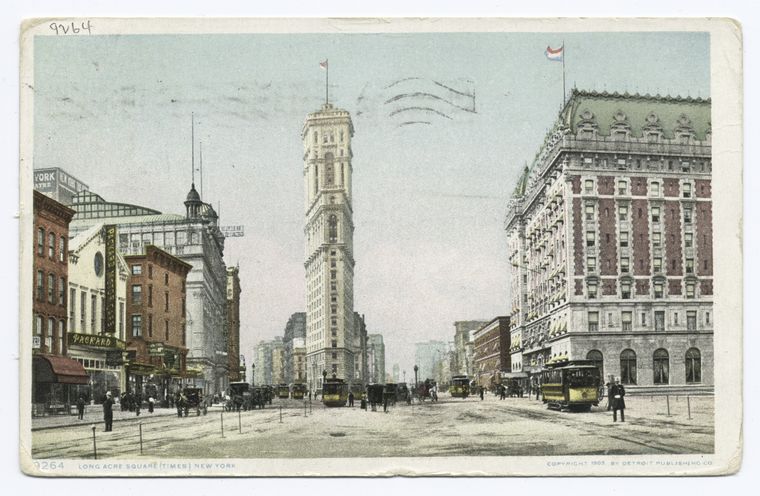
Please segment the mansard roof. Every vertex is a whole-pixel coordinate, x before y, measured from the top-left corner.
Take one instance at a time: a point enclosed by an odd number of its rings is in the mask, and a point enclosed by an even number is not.
[[[696,140],[704,140],[710,129],[711,113],[711,100],[700,98],[609,92],[583,91],[574,89],[560,116],[560,125],[570,128],[571,132],[576,133],[579,123],[591,121],[596,125],[597,134],[609,137],[611,129],[618,124],[628,126],[632,137],[639,138],[643,135],[642,131],[649,126],[658,126],[661,130],[664,139],[673,139],[678,131],[692,129]]]

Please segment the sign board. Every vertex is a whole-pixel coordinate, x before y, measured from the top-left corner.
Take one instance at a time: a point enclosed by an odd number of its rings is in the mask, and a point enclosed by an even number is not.
[[[116,225],[104,225],[106,243],[105,266],[105,317],[104,328],[105,332],[112,334],[116,332],[116,307],[117,303],[116,292],[117,263],[116,248]]]
[[[235,225],[233,226],[220,226],[220,230],[225,237],[244,237],[244,225]]]
[[[33,336],[33,349],[40,349],[41,347],[41,337],[39,336]]]
[[[148,349],[149,355],[154,356],[163,356],[164,354],[164,350],[163,343],[150,343],[148,347]]]
[[[95,335],[75,333],[68,332],[68,346],[76,345],[99,348],[108,348],[122,350],[126,349],[126,343],[112,336],[106,335]]]

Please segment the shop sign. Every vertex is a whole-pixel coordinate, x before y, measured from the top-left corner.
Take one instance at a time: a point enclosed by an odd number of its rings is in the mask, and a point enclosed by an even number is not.
[[[105,319],[104,328],[106,332],[112,334],[116,332],[116,277],[117,267],[116,244],[116,225],[108,225],[104,227],[106,244],[105,253],[105,307],[104,311],[105,315]]]
[[[102,335],[95,335],[75,333],[68,333],[68,345],[70,346],[75,345],[102,348],[111,348],[120,350],[124,350],[126,347],[126,343],[112,336]]]
[[[33,336],[33,341],[32,346],[33,344],[33,349],[40,349],[41,347],[41,337],[39,336]]]
[[[122,350],[110,350],[106,352],[106,366],[120,366],[124,364],[124,359]]]
[[[164,354],[164,350],[163,343],[150,343],[148,347],[148,349],[149,355],[154,356],[161,356]]]

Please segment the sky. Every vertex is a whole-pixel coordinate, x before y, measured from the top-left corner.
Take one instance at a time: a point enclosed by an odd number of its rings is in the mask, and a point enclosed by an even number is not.
[[[300,134],[305,117],[325,103],[325,76],[318,63],[328,58],[330,103],[351,112],[355,130],[353,139],[355,310],[365,315],[368,332],[384,335],[387,371],[395,363],[411,374],[415,342],[453,339],[455,320],[488,320],[508,313],[508,268],[503,224],[506,205],[522,167],[534,157],[562,104],[562,64],[545,59],[546,46],[566,46],[566,81],[569,88],[709,97],[709,37],[702,33],[452,33],[446,34],[356,34],[136,35],[35,38],[34,168],[61,167],[109,201],[132,203],[170,213],[184,213],[183,202],[192,182],[191,114],[195,113],[196,168],[203,150],[203,199],[218,208],[221,225],[245,225],[245,237],[227,239],[224,256],[228,265],[239,265],[241,278],[241,352],[250,362],[256,342],[281,335],[290,314],[305,310],[303,160]]]

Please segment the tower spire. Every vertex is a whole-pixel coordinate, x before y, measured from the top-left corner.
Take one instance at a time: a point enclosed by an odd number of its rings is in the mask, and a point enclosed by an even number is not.
[[[191,155],[192,153],[191,162],[191,167],[192,185],[194,188],[194,175],[195,171],[194,162],[194,113],[191,113]]]
[[[199,143],[199,151],[200,183],[200,193],[202,199],[203,197],[203,170],[202,149],[202,139]]]

